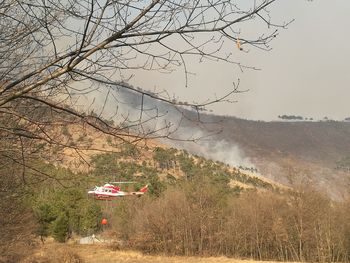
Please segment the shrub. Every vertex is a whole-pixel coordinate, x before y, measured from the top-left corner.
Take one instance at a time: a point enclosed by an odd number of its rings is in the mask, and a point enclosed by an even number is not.
[[[53,227],[53,236],[55,240],[62,243],[65,242],[68,235],[69,225],[68,226],[69,221],[67,216],[65,213],[61,213],[54,222]]]

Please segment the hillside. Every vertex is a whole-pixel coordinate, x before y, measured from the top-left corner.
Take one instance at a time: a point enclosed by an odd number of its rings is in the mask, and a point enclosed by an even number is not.
[[[50,148],[50,154],[46,159],[47,163],[60,167],[67,168],[76,173],[93,173],[102,177],[109,176],[111,180],[132,180],[133,176],[140,177],[145,176],[145,170],[151,171],[155,174],[162,180],[168,177],[179,179],[200,174],[204,176],[209,173],[216,174],[226,174],[230,181],[231,187],[246,189],[258,188],[275,189],[279,188],[283,190],[284,186],[250,172],[225,164],[222,162],[209,160],[199,155],[193,155],[184,150],[173,148],[166,145],[158,140],[150,139],[143,139],[134,144],[129,143],[87,127],[83,127],[77,124],[72,124],[62,127],[57,127],[53,133],[60,133],[61,141],[68,147],[58,148]],[[126,170],[130,170],[126,175]]]
[[[349,164],[348,159],[350,155],[350,123],[346,122],[273,122],[250,121],[231,117],[205,116],[204,119],[218,120],[218,124],[210,124],[211,128],[222,127],[222,132],[213,137],[213,142],[222,140],[232,145],[236,145],[258,170],[262,175],[284,183],[301,179],[296,177],[306,177],[314,183],[335,197],[341,197],[348,189],[350,181]]]
[[[309,181],[336,199],[341,199],[346,196],[349,188],[350,174],[350,122],[324,121],[301,121],[269,122],[245,120],[234,117],[211,115],[201,111],[197,112],[189,107],[181,107],[172,105],[146,97],[143,101],[144,107],[157,110],[157,114],[161,116],[150,126],[164,122],[173,123],[172,136],[175,140],[165,140],[161,142],[176,148],[183,148],[194,154],[225,163],[253,171],[258,170],[259,174],[284,184]],[[135,115],[135,109],[141,109],[141,99],[137,93],[125,91],[118,91],[118,95],[128,104],[123,107],[124,114],[131,116]],[[106,104],[106,109],[112,110],[113,105]]]
[[[12,174],[4,171],[1,186],[9,192],[2,192],[2,235],[0,241],[0,251],[5,261],[10,262],[34,253],[39,244],[34,242],[40,238],[43,243],[52,237],[58,242],[73,242],[83,237],[94,235],[105,237],[118,245],[115,249],[134,250],[153,255],[186,256],[206,256],[248,258],[263,260],[329,262],[348,261],[349,203],[345,201],[334,202],[322,192],[307,184],[296,184],[295,190],[283,187],[257,174],[256,160],[246,154],[244,145],[233,144],[232,135],[224,139],[225,129],[215,136],[208,137],[206,141],[184,142],[170,140],[176,148],[167,146],[154,140],[142,139],[129,141],[124,136],[114,137],[72,119],[70,123],[62,122],[57,126],[46,126],[48,137],[54,137],[57,144],[35,144],[36,156],[28,152],[32,159],[26,159],[27,169],[16,163],[11,168]],[[117,181],[133,181],[136,190],[148,183],[150,190],[141,198],[121,198],[108,202],[88,198],[87,192],[92,186]],[[220,128],[230,121],[206,123],[190,121],[188,117],[174,135],[185,136],[195,134],[205,133],[205,128],[213,130]],[[246,145],[253,145],[252,149],[259,149],[257,142],[252,139]],[[101,225],[101,218],[108,218],[108,226]],[[296,160],[285,169],[295,168]],[[55,124],[61,115],[52,116]],[[122,185],[122,190],[131,191],[129,187]],[[201,116],[208,120],[214,116]],[[189,150],[180,149],[189,145]],[[234,132],[244,132],[243,128]],[[132,129],[129,134],[134,138]],[[24,242],[18,242],[20,236]]]

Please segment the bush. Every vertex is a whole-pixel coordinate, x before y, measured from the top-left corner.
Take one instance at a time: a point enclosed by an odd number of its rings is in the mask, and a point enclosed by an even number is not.
[[[54,221],[53,228],[53,236],[55,240],[62,243],[65,242],[68,235],[69,225],[68,226],[69,221],[67,215],[64,213],[63,213],[58,216],[58,218]]]
[[[57,217],[53,210],[53,209],[50,205],[46,204],[42,204],[36,209],[35,213],[36,217],[38,220],[39,226],[38,224],[37,234],[41,236],[41,237],[45,237],[49,235],[49,227],[50,225],[56,218]]]

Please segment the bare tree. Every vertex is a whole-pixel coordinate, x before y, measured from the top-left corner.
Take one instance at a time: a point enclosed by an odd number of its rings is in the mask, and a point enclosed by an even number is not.
[[[185,64],[196,56],[203,60],[220,60],[243,67],[240,63],[234,60],[234,52],[225,49],[227,41],[237,43],[240,49],[249,45],[268,50],[268,44],[277,34],[276,26],[272,23],[267,9],[275,0],[252,1],[249,5],[233,1],[133,1],[93,1],[55,1],[41,0],[28,2],[7,0],[1,3],[1,70],[0,106],[3,113],[8,113],[13,103],[24,100],[46,105],[57,110],[75,114],[67,107],[74,105],[74,100],[77,96],[91,93],[95,89],[104,89],[110,92],[111,87],[115,86],[131,90],[144,96],[178,105],[185,104],[175,102],[169,98],[127,85],[130,70],[138,69],[170,72],[180,67],[184,70],[186,79],[189,73]],[[266,35],[257,34],[256,39],[245,39],[238,26],[250,20],[260,20],[273,29]],[[200,104],[185,103],[198,109],[198,108],[227,99],[229,94],[222,97]],[[86,118],[86,114],[79,112],[77,117]],[[232,92],[238,92],[237,88],[233,88]]]
[[[25,1],[5,0],[0,2],[0,117],[1,121],[0,126],[2,166],[8,163],[28,166],[27,158],[38,156],[46,148],[42,144],[80,149],[79,145],[68,144],[52,129],[53,125],[65,126],[70,123],[78,123],[122,140],[134,143],[145,137],[165,137],[174,139],[177,126],[170,122],[168,118],[162,118],[159,102],[172,105],[174,110],[181,113],[181,107],[191,107],[198,111],[213,103],[232,100],[232,95],[239,92],[238,83],[234,84],[230,92],[201,103],[178,102],[163,92],[157,93],[131,86],[128,82],[132,76],[141,70],[170,73],[176,70],[183,70],[187,85],[189,72],[187,65],[196,57],[201,61],[222,61],[242,69],[246,67],[234,59],[237,52],[247,52],[247,47],[251,47],[269,50],[269,42],[278,34],[277,29],[286,27],[288,23],[278,25],[271,21],[269,8],[276,0],[233,1],[191,0],[155,0],[151,1],[131,0],[116,1],[112,0],[69,0],[61,1],[43,0]],[[247,38],[241,28],[252,21],[266,25],[266,32],[257,32],[255,36]],[[138,102],[132,106],[137,113],[123,110],[127,106],[123,99],[125,90],[137,97]],[[116,121],[118,125],[113,125],[106,119]]]

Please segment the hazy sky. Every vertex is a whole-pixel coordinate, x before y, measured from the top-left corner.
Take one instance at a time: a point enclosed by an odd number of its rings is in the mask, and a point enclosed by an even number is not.
[[[272,18],[280,22],[287,21],[291,19],[296,19],[286,30],[280,30],[279,36],[271,43],[272,51],[266,52],[251,49],[248,53],[240,52],[237,56],[237,61],[263,69],[258,71],[247,70],[242,73],[226,64],[207,64],[191,68],[198,74],[190,77],[189,87],[185,89],[183,72],[161,76],[147,72],[137,75],[132,82],[138,86],[150,89],[166,89],[170,94],[176,94],[181,99],[191,101],[202,101],[206,98],[212,98],[216,95],[219,96],[230,90],[232,81],[240,77],[242,89],[250,89],[247,93],[241,94],[234,98],[239,102],[232,104],[220,104],[212,108],[216,114],[232,115],[250,119],[275,120],[278,115],[289,114],[298,115],[320,119],[325,116],[340,120],[350,116],[350,60],[350,0],[316,0],[312,1],[302,0],[279,0],[271,10]],[[246,30],[261,30],[257,26]]]

